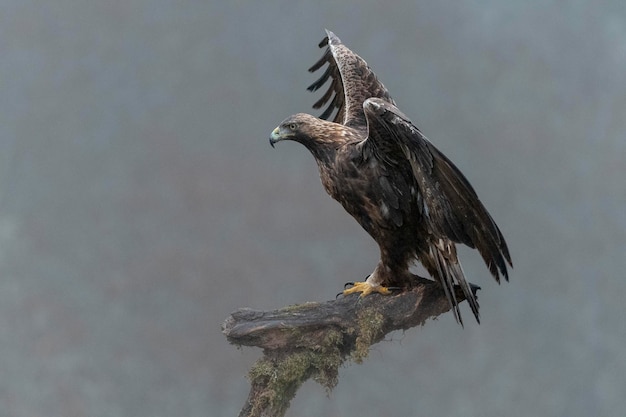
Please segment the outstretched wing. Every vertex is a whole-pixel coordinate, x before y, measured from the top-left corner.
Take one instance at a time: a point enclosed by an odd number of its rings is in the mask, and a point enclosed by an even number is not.
[[[430,267],[438,271],[447,293],[452,303],[456,306],[452,284],[456,281],[461,285],[476,316],[478,310],[457,260],[453,243],[461,243],[478,250],[494,278],[499,282],[502,275],[508,282],[507,264],[512,265],[507,245],[501,232],[479,199],[475,191],[457,167],[442,153],[412,124],[410,120],[391,103],[374,98],[364,101],[364,111],[368,125],[368,138],[361,144],[364,154],[377,158],[382,163],[389,165],[404,165],[409,164],[421,195],[422,213],[431,234],[431,242]]]
[[[320,49],[327,46],[325,53],[308,71],[315,72],[328,62],[328,66],[320,78],[308,87],[308,91],[315,91],[322,87],[330,78],[331,80],[328,90],[312,107],[318,109],[329,104],[319,118],[327,120],[337,109],[333,121],[353,128],[366,127],[366,122],[363,107],[364,101],[371,97],[379,98],[390,103],[395,104],[384,85],[378,80],[365,61],[345,46],[337,36],[330,31],[326,30],[327,36],[319,44]]]

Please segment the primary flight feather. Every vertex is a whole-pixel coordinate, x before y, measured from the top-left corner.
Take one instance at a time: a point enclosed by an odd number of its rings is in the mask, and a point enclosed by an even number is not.
[[[512,265],[504,237],[472,187],[456,166],[432,144],[412,122],[396,106],[389,93],[364,60],[347,48],[334,33],[328,31],[319,46],[326,49],[324,55],[309,69],[312,73],[327,65],[321,77],[307,89],[315,91],[329,83],[328,91],[312,106],[317,109],[327,106],[319,118],[303,113],[296,114],[286,119],[270,134],[270,145],[286,139],[302,143],[313,155],[318,165],[322,183],[328,194],[340,203],[372,237],[380,247],[380,260],[365,282],[358,282],[343,294],[358,292],[363,296],[376,292],[388,295],[390,287],[410,287],[414,277],[408,270],[417,259],[435,280],[441,284],[457,321],[463,324],[453,285],[460,285],[475,317],[479,322],[479,306],[457,258],[456,244],[461,243],[478,250],[496,281],[503,277],[508,280],[507,264]],[[333,121],[327,120],[334,114]]]

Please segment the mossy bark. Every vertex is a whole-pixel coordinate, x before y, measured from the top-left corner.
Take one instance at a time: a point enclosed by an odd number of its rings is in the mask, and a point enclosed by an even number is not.
[[[265,354],[252,367],[249,373],[251,390],[247,400],[240,413],[239,417],[280,417],[284,415],[297,391],[306,380],[312,378],[330,391],[337,384],[339,367],[348,359],[360,364],[368,355],[370,346],[380,341],[389,333],[395,330],[405,330],[422,324],[428,319],[450,311],[450,306],[440,286],[432,281],[416,277],[416,285],[409,290],[388,296],[375,294],[362,298],[356,294],[321,303],[312,302],[289,306],[273,311],[257,311],[249,309],[241,309],[231,314],[223,324],[222,329],[229,342],[236,345],[255,346],[263,348]],[[462,292],[458,290],[456,296],[459,301],[464,299]],[[479,288],[473,287],[474,292]]]

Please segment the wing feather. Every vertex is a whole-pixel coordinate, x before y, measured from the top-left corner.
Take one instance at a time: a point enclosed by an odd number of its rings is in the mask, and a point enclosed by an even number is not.
[[[327,35],[319,44],[320,48],[327,47],[325,53],[314,65],[309,68],[309,72],[315,72],[328,63],[328,66],[320,78],[311,84],[307,89],[314,92],[331,80],[328,89],[320,99],[312,107],[318,110],[328,103],[327,107],[319,117],[326,120],[336,111],[333,122],[356,128],[366,126],[365,116],[363,112],[363,102],[370,97],[376,97],[393,104],[393,100],[384,86],[377,78],[363,59],[346,47],[335,34],[327,30]]]
[[[507,245],[501,232],[467,180],[457,167],[430,142],[394,105],[375,98],[363,102],[368,124],[368,138],[363,146],[374,147],[373,155],[385,154],[381,160],[393,160],[397,164],[408,162],[423,196],[424,209],[428,214],[429,225],[434,236],[461,243],[478,250],[493,276],[499,283],[501,275],[508,281],[507,263],[512,265]]]

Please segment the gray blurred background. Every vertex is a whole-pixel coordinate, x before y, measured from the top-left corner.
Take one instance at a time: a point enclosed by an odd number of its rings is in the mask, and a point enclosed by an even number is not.
[[[622,416],[626,407],[626,324],[623,300],[626,289],[626,7],[623,1],[401,1],[235,2],[197,1],[3,1],[0,22],[0,415],[13,417],[134,416],[236,416],[248,392],[247,370],[261,351],[231,347],[219,331],[222,321],[237,307],[271,309],[298,302],[331,300],[345,281],[364,278],[378,261],[377,246],[322,189],[313,159],[302,146],[289,142],[271,150],[267,135],[286,115],[307,110],[318,96],[304,90],[317,76],[305,71],[322,53],[317,47],[327,27],[370,63],[401,107],[468,177],[508,239],[515,266],[510,284],[495,285],[477,253],[462,251],[466,274],[481,287],[482,325],[475,325],[465,305],[466,329],[459,328],[450,314],[377,344],[364,364],[342,368],[338,387],[327,397],[321,387],[307,382],[293,401],[288,416]]]

